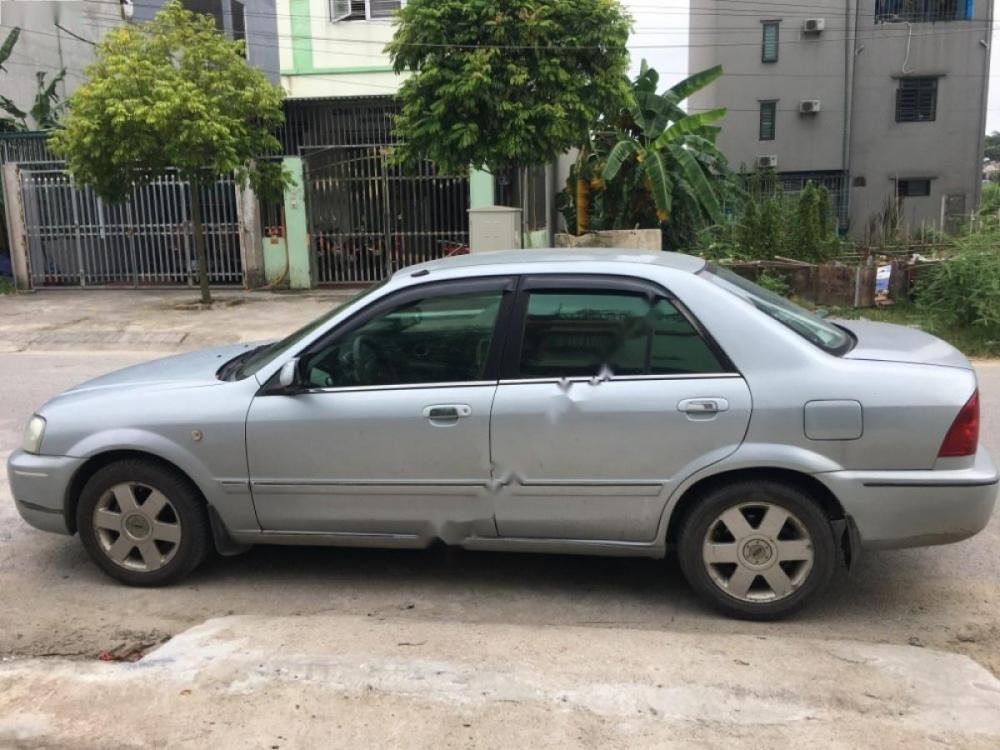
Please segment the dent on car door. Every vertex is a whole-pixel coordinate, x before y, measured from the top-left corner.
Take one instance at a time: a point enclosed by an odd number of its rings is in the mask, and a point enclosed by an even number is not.
[[[523,331],[510,342],[491,417],[491,449],[494,469],[505,482],[495,501],[498,532],[500,536],[641,542],[653,540],[661,513],[671,489],[692,472],[733,452],[744,438],[750,414],[750,393],[742,378],[675,300],[642,284],[616,279],[537,277],[523,281],[511,330]]]
[[[458,283],[442,283],[410,289],[379,302],[302,354],[302,370],[307,389],[292,395],[260,395],[252,402],[247,425],[247,448],[254,504],[262,527],[267,531],[323,532],[350,535],[404,535],[419,543],[437,535],[493,534],[488,438],[489,410],[495,391],[501,342],[496,334],[513,282],[503,277]]]

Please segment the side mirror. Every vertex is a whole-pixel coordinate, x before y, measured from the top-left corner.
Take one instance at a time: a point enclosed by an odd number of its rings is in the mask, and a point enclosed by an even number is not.
[[[285,363],[279,372],[278,379],[279,384],[284,388],[289,388],[299,384],[299,358],[293,358]]]

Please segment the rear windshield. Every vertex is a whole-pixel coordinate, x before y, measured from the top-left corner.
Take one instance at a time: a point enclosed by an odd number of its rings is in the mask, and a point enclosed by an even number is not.
[[[854,341],[850,334],[843,329],[821,318],[781,296],[765,289],[729,270],[709,262],[700,273],[717,285],[746,301],[818,347],[831,354],[842,355],[853,347]]]

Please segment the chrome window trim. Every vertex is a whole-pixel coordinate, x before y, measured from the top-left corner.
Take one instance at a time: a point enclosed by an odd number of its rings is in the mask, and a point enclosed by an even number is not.
[[[465,388],[497,385],[498,380],[480,381],[439,382],[429,383],[403,384],[359,386],[349,386],[322,388],[309,388],[301,390],[301,394],[338,393],[397,390],[424,390],[438,388]]]
[[[725,373],[703,373],[669,374],[613,376],[605,380],[597,376],[578,376],[558,378],[553,377],[533,378],[500,379],[499,385],[538,384],[550,383],[554,384],[565,383],[589,383],[595,380],[603,382],[616,382],[674,380],[701,380],[722,378],[729,379],[743,379],[740,373],[723,372]]]
[[[423,390],[439,388],[465,388],[502,385],[532,384],[569,382],[574,383],[588,383],[600,376],[575,376],[563,378],[550,377],[540,378],[527,378],[475,381],[443,382],[362,386],[351,386],[303,389],[302,394],[341,393],[396,390]],[[726,373],[698,373],[613,376],[609,382],[624,381],[687,380],[699,380],[721,378],[742,378],[742,374],[725,372]]]

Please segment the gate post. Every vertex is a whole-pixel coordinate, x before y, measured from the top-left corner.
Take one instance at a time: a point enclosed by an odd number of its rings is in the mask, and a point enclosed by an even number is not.
[[[8,235],[16,289],[20,291],[31,290],[31,279],[29,270],[26,226],[18,165],[13,163],[3,165],[2,187],[5,201],[5,207]]]
[[[313,255],[308,229],[308,222],[305,197],[305,179],[302,159],[298,157],[284,157],[283,166],[291,175],[293,184],[285,190],[284,200],[287,250],[289,258],[289,288],[294,289],[307,289],[312,287],[312,275]]]
[[[247,290],[257,288],[264,285],[264,264],[260,220],[259,202],[256,194],[248,183],[241,185],[237,183],[234,187],[236,191],[236,208],[240,249],[243,268],[244,286]]]

